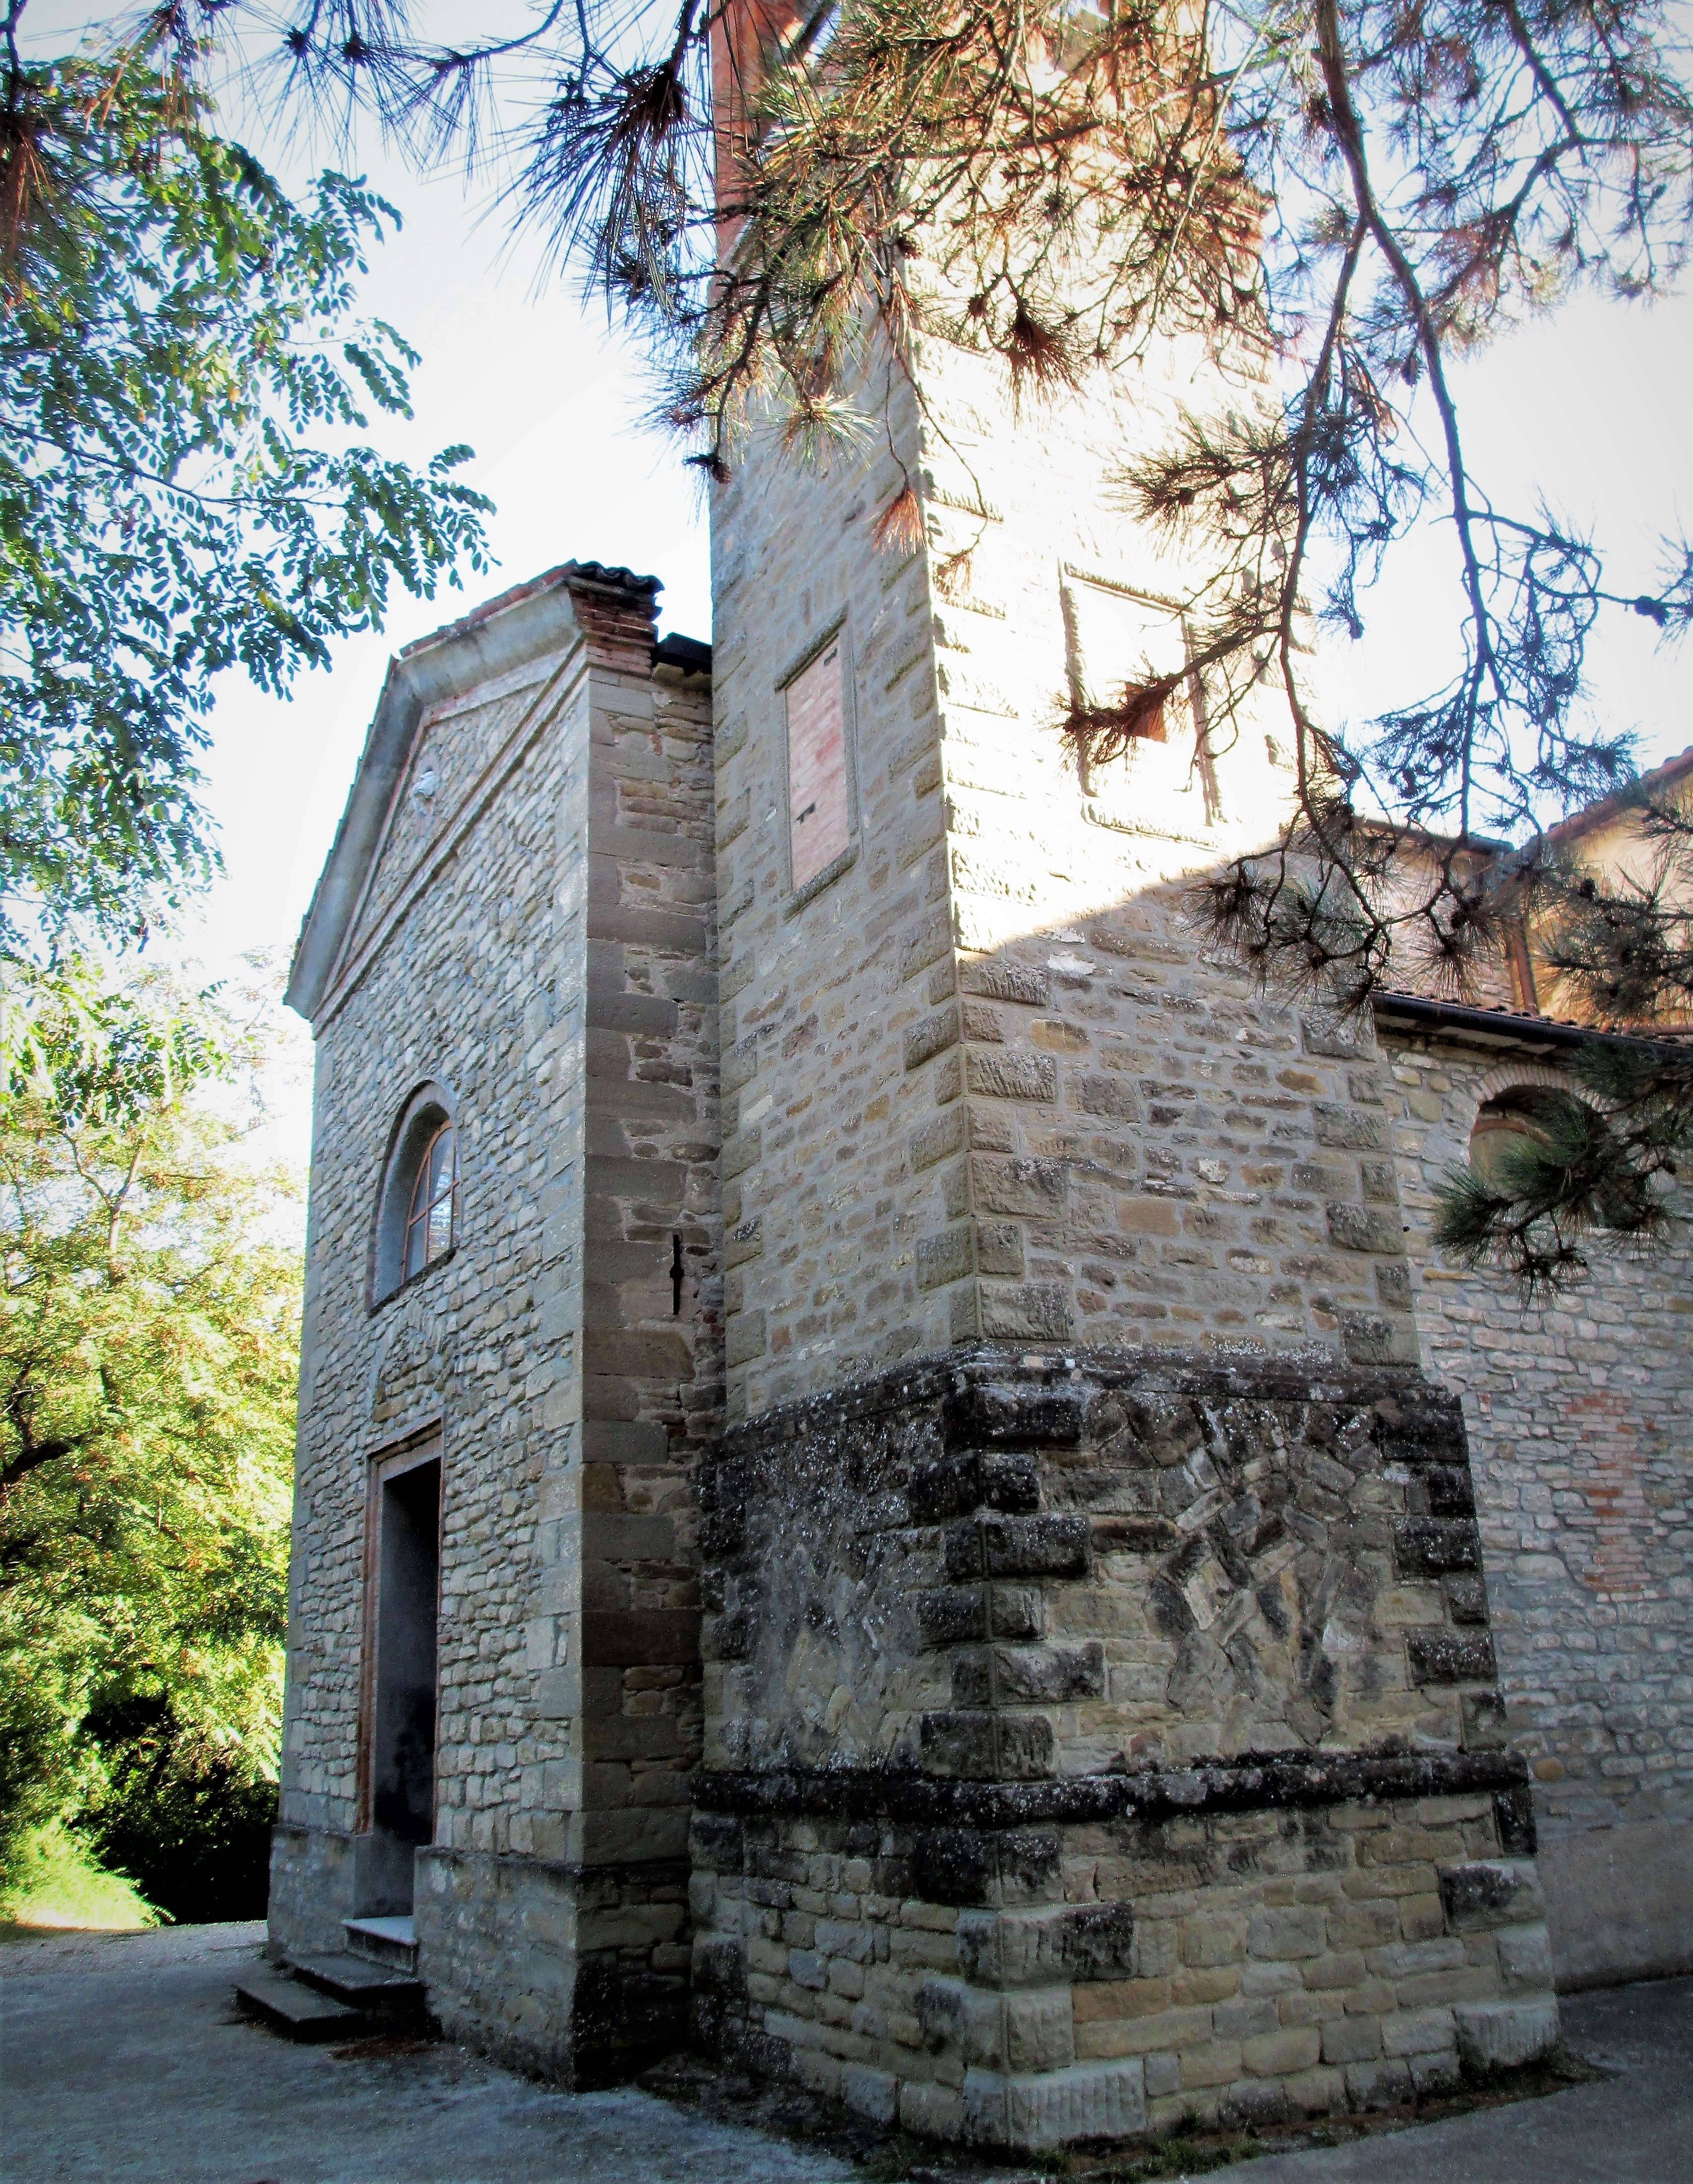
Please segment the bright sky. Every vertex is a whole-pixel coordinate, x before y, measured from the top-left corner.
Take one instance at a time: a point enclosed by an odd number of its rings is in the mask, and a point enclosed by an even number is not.
[[[645,394],[638,359],[566,284],[537,285],[536,250],[507,244],[500,212],[467,198],[457,176],[419,181],[372,137],[359,164],[405,218],[403,233],[380,252],[363,293],[365,310],[393,321],[424,357],[414,382],[415,424],[380,434],[385,448],[421,460],[445,443],[467,440],[477,453],[469,476],[499,504],[490,532],[499,569],[430,603],[398,597],[387,632],[340,645],[333,671],[302,677],[292,704],[264,699],[233,675],[220,696],[207,776],[209,805],[220,823],[226,872],[181,937],[184,950],[217,967],[253,946],[291,948],[336,827],[391,652],[489,595],[566,558],[626,563],[664,580],[663,627],[710,638],[708,547],[697,487],[674,447],[640,426]],[[1685,294],[1650,309],[1584,300],[1457,368],[1455,382],[1475,473],[1499,504],[1530,512],[1542,495],[1565,520],[1591,526],[1609,553],[1612,587],[1629,595],[1652,584],[1663,532],[1693,524],[1693,299]],[[1446,539],[1437,531],[1400,557],[1370,603],[1370,636],[1329,660],[1326,679],[1329,716],[1356,718],[1427,690],[1430,662],[1456,612]],[[1608,724],[1637,729],[1643,766],[1693,743],[1686,654],[1659,653],[1651,623],[1621,612],[1603,624],[1591,653],[1597,708]],[[59,45],[67,29],[114,10],[36,0],[26,22],[38,47]],[[305,170],[246,115],[231,125],[292,181]],[[287,1125],[304,1159],[307,1120],[302,1110]]]

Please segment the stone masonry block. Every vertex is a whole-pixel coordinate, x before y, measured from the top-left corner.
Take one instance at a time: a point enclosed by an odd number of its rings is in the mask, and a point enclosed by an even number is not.
[[[987,1587],[977,1583],[928,1589],[916,1595],[916,1609],[922,1643],[928,1647],[943,1647],[988,1635]]]
[[[963,2090],[966,2136],[976,2143],[1004,2147],[1016,2152],[1039,2153],[1081,2139],[1125,2137],[1145,2130],[1146,2118],[1144,2075],[1139,2058],[1111,2062],[1078,2064],[1066,2069],[1035,2074],[997,2074],[977,2070],[967,2072]]]
[[[944,912],[933,913],[921,922],[905,940],[900,950],[899,975],[902,983],[925,969],[948,952],[951,939],[949,920]]]
[[[1050,973],[1044,967],[1009,963],[999,959],[961,957],[959,965],[960,986],[965,994],[1043,1009],[1050,1005],[1051,990]]]
[[[983,1212],[1050,1218],[1061,1213],[1065,1200],[1065,1176],[1062,1164],[1055,1161],[973,1154],[970,1162],[975,1204]]]
[[[987,1340],[1061,1340],[1070,1332],[1072,1317],[1068,1290],[1061,1284],[1022,1284],[1013,1286],[983,1283],[980,1295],[981,1332]]]
[[[1074,1095],[1076,1105],[1085,1113],[1109,1119],[1133,1122],[1139,1121],[1139,1105],[1131,1084],[1127,1078],[1100,1073],[1083,1074]]]
[[[1404,1248],[1402,1228],[1397,1215],[1345,1202],[1331,1202],[1324,1208],[1329,1240],[1338,1249],[1388,1256],[1401,1253]]]
[[[994,1997],[1003,2025],[1003,2039],[998,2056],[970,2059],[993,2064],[1014,2074],[1064,2069],[1075,2062],[1074,2011],[1069,1986]]]
[[[1459,2054],[1467,2069],[1484,2070],[1517,2067],[1552,2050],[1559,2036],[1557,2001],[1549,1994],[1535,2000],[1457,2004],[1453,2012]]]
[[[1072,1980],[1078,1983],[1119,1981],[1131,1976],[1135,1968],[1135,1920],[1133,1903],[1121,1902],[1076,1906],[1063,1913],[1059,1927],[1060,1958]]]
[[[1554,1966],[1549,1929],[1543,1924],[1504,1928],[1495,1936],[1501,1985],[1507,1995],[1524,1990],[1544,1993],[1551,1990],[1554,1982]]]
[[[842,2095],[849,2109],[885,2127],[895,2122],[899,2104],[899,2081],[893,2072],[855,2062],[844,2064],[842,2077]]]
[[[1332,1104],[1318,1102],[1314,1110],[1315,1133],[1318,1144],[1331,1148],[1373,1151],[1383,1150],[1386,1142],[1385,1126],[1381,1117]]]
[[[1531,1861],[1479,1860],[1467,1863],[1444,1864],[1437,1869],[1440,1897],[1449,1930],[1460,1932],[1534,1923],[1545,1918],[1545,1901],[1535,1868]]]
[[[763,1217],[755,1216],[726,1232],[724,1239],[724,1264],[731,1268],[745,1263],[763,1255]]]
[[[941,2140],[956,2140],[963,2136],[962,2097],[954,2086],[906,2079],[900,2083],[899,2121],[902,2128],[920,2137]]]
[[[1083,1400],[1073,1388],[1044,1382],[989,1379],[974,1382],[965,1392],[947,1398],[942,1413],[948,1445],[1009,1447],[1075,1446],[1081,1440],[1083,1426]]]
[[[909,1161],[914,1175],[925,1170],[961,1149],[965,1133],[965,1109],[954,1105],[913,1132],[909,1141]]]
[[[1434,1629],[1410,1630],[1406,1635],[1406,1656],[1411,1680],[1418,1685],[1495,1682],[1497,1673],[1491,1635],[1485,1632],[1459,1632]]]
[[[950,1006],[933,1012],[907,1028],[904,1036],[904,1067],[909,1072],[958,1042],[959,1020],[957,1007]]]
[[[977,1222],[976,1240],[977,1271],[988,1275],[1021,1277],[1026,1269],[1022,1228],[1011,1222]]]
[[[1016,1911],[962,1910],[956,1924],[955,1942],[958,1967],[966,1981],[980,1988],[1041,1987],[1068,1983],[1068,1975],[1063,1956],[1064,1912],[1058,1908]]]
[[[1397,1522],[1394,1528],[1395,1558],[1401,1574],[1406,1575],[1435,1575],[1448,1572],[1478,1573],[1481,1568],[1481,1545],[1478,1528],[1473,1520],[1414,1517]]]
[[[920,1289],[933,1289],[966,1278],[972,1271],[972,1233],[967,1223],[918,1240],[916,1251],[916,1279]]]
[[[1098,1641],[1077,1646],[995,1646],[974,1649],[955,1656],[952,1664],[952,1697],[955,1707],[968,1708],[999,1704],[1021,1705],[1059,1702],[1105,1695],[1104,1648]]]
[[[1323,1956],[1327,1946],[1324,1913],[1317,1907],[1263,1907],[1254,1912],[1247,1924],[1247,1952],[1255,1958],[1275,1960],[1297,1960]]]
[[[971,1047],[966,1052],[966,1082],[968,1091],[976,1095],[1025,1102],[1050,1103],[1056,1095],[1056,1062],[1050,1054],[1020,1049],[985,1049]]]
[[[727,1362],[732,1367],[748,1362],[765,1354],[767,1348],[765,1312],[760,1310],[739,1312],[730,1317],[726,1333]]]
[[[919,1747],[925,1771],[963,1780],[1022,1781],[1048,1778],[1054,1773],[1055,1741],[1051,1721],[1044,1715],[940,1711],[923,1713],[919,1721]]]
[[[948,1574],[964,1580],[979,1573],[992,1577],[1076,1577],[1085,1574],[1089,1563],[1091,1529],[1086,1518],[1056,1515],[1024,1518],[990,1517],[948,1531],[945,1546]]]

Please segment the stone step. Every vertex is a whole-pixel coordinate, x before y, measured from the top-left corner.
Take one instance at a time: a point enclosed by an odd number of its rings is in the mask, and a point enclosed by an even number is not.
[[[237,1983],[235,1992],[237,2008],[289,2039],[302,2042],[320,2042],[359,2037],[371,2030],[376,2020],[365,2010],[351,2008],[279,1971],[265,1969],[256,1970]]]
[[[294,1979],[348,2008],[379,2014],[389,2019],[420,2014],[425,2001],[422,1982],[398,1968],[344,1951],[312,1958],[290,1958],[287,1968]]]
[[[414,1919],[409,1914],[349,1919],[342,1921],[347,1948],[352,1954],[409,1975],[416,1973],[417,1949]]]

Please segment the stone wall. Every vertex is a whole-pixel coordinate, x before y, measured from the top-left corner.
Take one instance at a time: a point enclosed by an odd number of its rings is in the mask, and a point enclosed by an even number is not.
[[[857,1362],[934,1349],[951,1339],[946,1297],[916,1282],[916,1194],[929,1195],[934,1174],[910,1182],[905,1139],[934,1114],[930,1086],[905,1078],[905,1038],[925,1004],[927,975],[950,955],[950,925],[935,752],[938,737],[924,558],[877,554],[868,538],[877,506],[903,476],[891,459],[844,481],[755,454],[714,496],[712,522],[717,825],[724,1105],[722,1167],[729,1413],[745,1416],[782,1394],[827,1384]],[[796,908],[789,884],[782,682],[838,624],[855,704],[856,757],[852,862],[831,885]],[[901,445],[916,432],[907,404],[895,426]],[[957,1160],[941,1188],[956,1195]]]
[[[1412,1375],[1347,1373],[1319,1358],[1228,1370],[1142,1352],[1033,1353],[957,1349],[733,1429],[702,1479],[708,1734],[694,1846],[696,2024],[717,2047],[922,2131],[1032,2146],[1199,2115],[1246,2118],[1378,2103],[1455,2065],[1460,2045],[1512,2061],[1547,2045],[1556,2027],[1523,1761],[1506,1749],[1457,1405]]]
[[[276,1947],[320,1946],[361,1903],[359,1748],[370,1459],[438,1429],[443,1451],[435,1841],[417,1858],[420,1966],[447,2028],[530,2065],[584,2079],[672,2036],[685,2011],[686,1785],[700,1736],[690,1468],[720,1400],[715,1164],[716,1131],[709,698],[702,649],[654,648],[651,581],[572,564],[415,649],[395,670],[301,947],[291,997],[310,1011],[318,1041],[281,1813],[270,1929]],[[455,1250],[374,1306],[369,1284],[376,1203],[393,1119],[421,1081],[444,1086],[459,1128],[464,1203]]]
[[[1360,1362],[1415,1357],[1396,1187],[1378,1085],[1345,1040],[1267,1002],[1204,946],[1188,915],[1191,878],[1272,833],[1291,783],[1272,706],[1206,741],[1203,694],[1172,710],[1169,738],[1083,782],[1056,731],[1071,689],[1111,694],[1151,647],[1186,643],[1176,610],[1144,602],[1179,590],[1182,574],[1122,521],[1111,482],[1123,451],[1204,361],[1172,354],[1136,382],[1016,417],[983,365],[930,359],[920,372],[926,411],[896,398],[889,451],[861,472],[817,478],[755,443],[713,500],[719,855],[724,943],[726,1306],[730,1415],[744,1417],[905,1357],[975,1338],[1148,1341],[1259,1352],[1320,1344]],[[837,627],[850,670],[859,810],[855,855],[821,891],[797,896],[788,884],[783,679]],[[875,549],[871,526],[908,476],[921,487],[927,538],[915,556]]]
[[[586,733],[588,667],[578,644],[572,660],[560,647],[513,670],[507,689],[473,688],[443,704],[426,720],[413,774],[437,773],[430,843],[471,822],[437,872],[426,845],[410,856],[397,909],[379,889],[352,935],[348,967],[327,1012],[319,1015],[281,1819],[350,1834],[359,1830],[358,1751],[368,1468],[371,1454],[442,1423],[444,1431],[437,1787],[440,1839],[469,1851],[544,1851],[549,1795],[569,1758],[566,1731],[546,1720],[529,1654],[540,1483],[570,1423],[544,1418],[545,1390],[571,1382],[571,1343],[542,1324],[549,1291],[571,1279],[571,1263],[545,1249],[543,1224],[581,1188],[571,1140],[579,1090],[580,1001],[555,889],[571,740]],[[432,1078],[453,1095],[459,1130],[464,1210],[459,1249],[373,1311],[370,1301],[371,1234],[389,1132],[415,1086]],[[439,783],[476,780],[504,755],[502,790],[473,818],[465,790],[442,806]],[[402,814],[426,800],[403,794]]]
[[[749,1785],[707,1793],[745,1811],[703,1811],[695,1818],[696,2029],[711,2051],[921,2134],[1027,2150],[1171,2127],[1187,2119],[1236,2127],[1376,2108],[1456,2087],[1464,2068],[1508,2065],[1544,2051],[1556,2036],[1546,1937],[1533,1860],[1509,1856],[1496,1796],[1486,1791],[1393,1797],[1388,1764],[1373,1771],[1367,1796],[1348,1801],[1331,1779],[1307,1806],[1302,1782],[1278,1782],[1272,1802],[1260,1768],[1238,1770],[1246,1786],[1201,1769],[1167,1784],[1101,1783],[1088,1819],[1043,1822],[1036,1798],[1020,1798],[1014,1823],[977,1809],[966,1826],[885,1782],[858,1797],[831,1782],[809,1784],[799,1811],[762,1809]]]
[[[1394,1097],[1394,1135],[1415,1273],[1417,1319],[1428,1369],[1462,1396],[1473,1454],[1489,1597],[1512,1742],[1530,1763],[1561,1985],[1693,1970],[1693,1255],[1682,1235],[1650,1261],[1595,1244],[1590,1276],[1554,1303],[1526,1306],[1510,1282],[1445,1264],[1428,1240],[1435,1191],[1447,1167],[1463,1162],[1480,1102],[1517,1084],[1558,1082],[1557,1052],[1526,1026],[1464,1038],[1384,1034],[1385,1071]]]

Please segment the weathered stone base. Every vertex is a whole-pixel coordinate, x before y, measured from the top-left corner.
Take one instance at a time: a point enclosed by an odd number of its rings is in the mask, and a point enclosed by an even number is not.
[[[1520,2064],[1554,2045],[1557,2023],[1543,1903],[1530,1857],[1521,1770],[1503,1758],[1474,1762],[1329,1755],[1319,1767],[1289,1761],[1032,1786],[948,1785],[870,1776],[710,1779],[694,1826],[694,2030],[707,2049],[765,2075],[786,2076],[911,2132],[1027,2151],[1167,2127],[1185,2118],[1234,2126],[1377,2107],[1456,2085],[1464,2070]],[[1338,1786],[1377,1791],[1326,1802]]]
[[[419,1853],[415,1912],[420,1973],[427,1986],[430,2006],[448,2036],[510,2066],[568,2085],[584,2087],[615,2082],[684,2042],[687,2031],[687,1869],[681,1861],[614,1869],[471,1853],[432,1847]]]
[[[432,2014],[448,2036],[526,2073],[581,2087],[615,2082],[686,2042],[688,2017],[687,1864],[681,1859],[587,1866],[430,1847],[416,1852],[415,1915],[419,1968]],[[323,1954],[344,1946],[342,1921],[370,1908],[359,1896],[360,1837],[320,1830],[282,1825],[273,1833],[269,1943],[272,1955]]]
[[[268,1910],[268,1949],[272,1956],[319,1953],[340,1948],[344,1942],[342,1922],[357,1914],[356,1863],[357,1838],[343,1831],[282,1824],[272,1830]]]
[[[707,1770],[698,1786],[694,1839],[695,2027],[710,2047],[922,2133],[1027,2150],[1197,2120],[1239,2123],[1376,2105],[1544,2051],[1557,2018],[1524,1762],[1507,1748],[1459,1406],[1415,1374],[1287,1358],[1229,1362],[1119,1351],[1030,1351],[972,1345],[733,1428],[702,1479]]]

